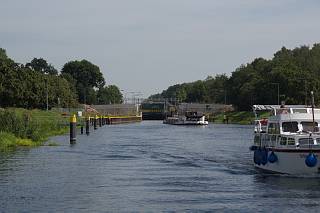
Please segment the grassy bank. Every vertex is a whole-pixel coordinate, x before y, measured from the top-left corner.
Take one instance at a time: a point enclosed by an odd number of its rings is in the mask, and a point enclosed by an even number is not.
[[[255,119],[254,113],[245,111],[238,112],[234,111],[236,112],[229,112],[217,114],[209,117],[209,121],[216,123],[225,123],[224,119],[227,118],[229,124],[240,124],[244,125],[253,124]],[[267,112],[260,115],[258,116],[262,118],[267,118],[269,117],[269,113]]]
[[[41,145],[49,137],[55,135],[66,133],[68,130],[68,119],[61,116],[60,113],[56,112],[37,110],[13,109],[0,109],[0,151],[11,150],[19,146],[34,146]]]
[[[14,135],[11,133],[4,132],[0,132],[0,152],[10,151],[15,149],[16,147],[21,146],[35,146],[39,144],[29,139],[24,139],[18,138]]]

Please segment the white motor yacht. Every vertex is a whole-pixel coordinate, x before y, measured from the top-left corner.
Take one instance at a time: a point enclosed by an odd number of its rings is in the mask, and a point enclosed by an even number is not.
[[[255,121],[254,138],[254,142],[250,149],[254,152],[253,156],[254,166],[260,169],[266,170],[271,172],[291,174],[316,174],[320,173],[320,162],[318,161],[320,154],[320,134],[319,130],[320,118],[320,109],[316,109],[312,107],[298,106],[289,106],[253,105],[254,112],[260,111],[271,110],[271,115],[266,119],[258,119]]]

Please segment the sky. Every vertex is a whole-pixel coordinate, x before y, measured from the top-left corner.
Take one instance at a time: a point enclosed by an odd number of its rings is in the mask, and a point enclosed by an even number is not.
[[[42,57],[60,71],[67,61],[85,59],[99,66],[108,84],[115,84],[120,88],[125,96],[129,97],[135,94],[141,97],[147,97],[152,94],[160,93],[169,86],[180,83],[203,80],[208,76],[213,76],[224,73],[230,76],[233,71],[242,64],[249,63],[257,57],[272,58],[274,53],[282,47],[293,48],[303,45],[311,46],[320,42],[320,1],[316,0],[162,0],[20,0],[0,0],[0,47],[6,49],[8,55],[17,62],[25,64],[33,59]]]

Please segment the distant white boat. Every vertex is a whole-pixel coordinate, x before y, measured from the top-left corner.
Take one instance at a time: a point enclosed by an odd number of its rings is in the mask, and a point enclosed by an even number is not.
[[[263,109],[263,105],[255,105],[254,110],[272,110],[272,115],[267,119],[255,120],[254,138],[254,142],[250,149],[254,152],[253,156],[254,166],[267,171],[279,173],[305,175],[316,174],[320,174],[320,163],[318,160],[320,156],[320,134],[319,130],[320,124],[320,109],[314,109],[313,107],[297,106],[267,106]]]
[[[203,113],[193,112],[186,112],[185,115],[175,115],[170,117],[166,117],[163,122],[164,124],[179,125],[208,125],[208,121],[205,120],[205,116]]]

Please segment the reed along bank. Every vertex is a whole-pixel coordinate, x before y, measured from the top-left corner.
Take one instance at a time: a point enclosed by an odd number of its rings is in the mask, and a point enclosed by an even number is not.
[[[59,112],[38,110],[29,110],[17,108],[9,108],[7,109],[0,109],[0,152],[8,151],[13,150],[19,146],[37,146],[42,144],[51,136],[66,133],[68,130],[68,118],[62,116]]]

